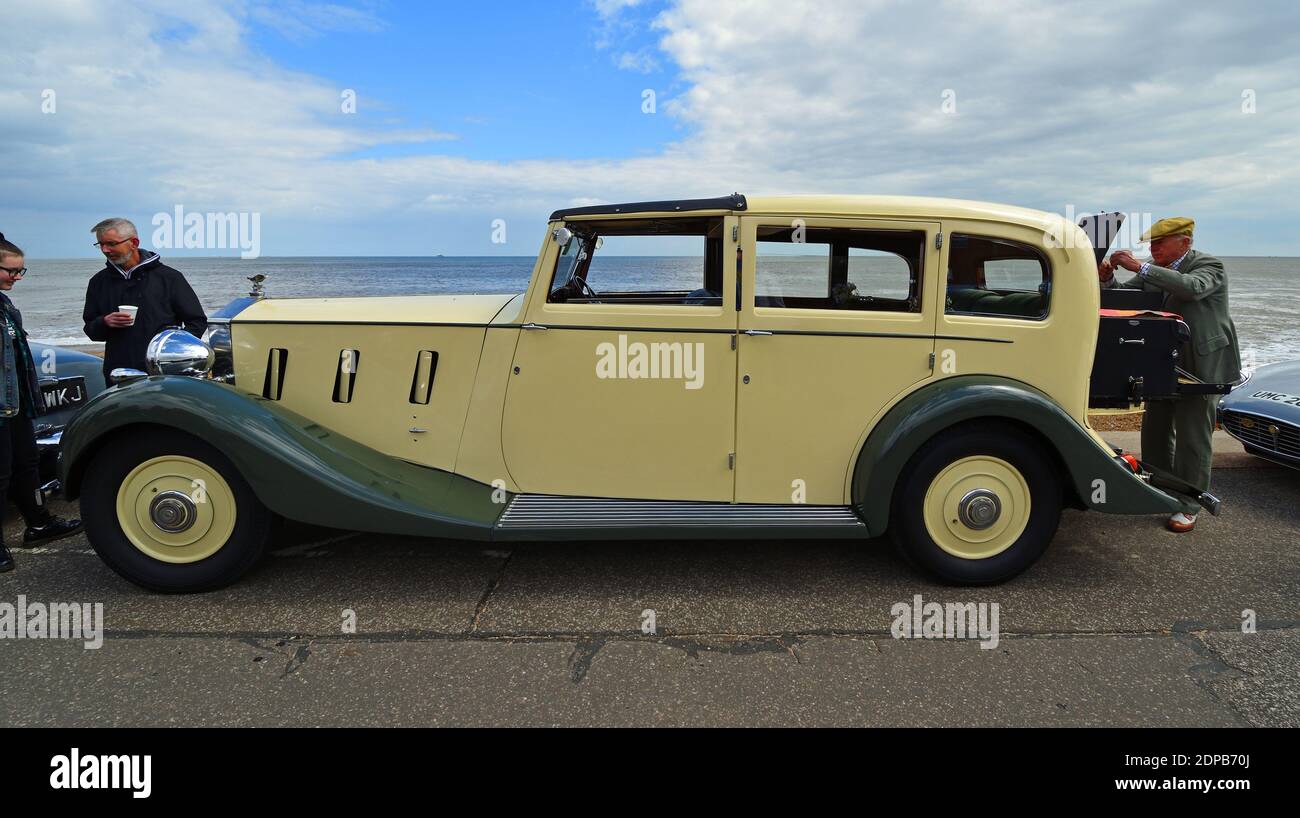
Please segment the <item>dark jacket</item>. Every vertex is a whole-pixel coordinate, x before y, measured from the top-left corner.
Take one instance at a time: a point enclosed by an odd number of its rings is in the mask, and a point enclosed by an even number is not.
[[[1180,365],[1191,374],[1208,383],[1234,383],[1241,378],[1239,347],[1235,325],[1230,316],[1227,272],[1220,260],[1208,254],[1190,249],[1177,271],[1152,264],[1145,279],[1139,275],[1121,283],[1116,276],[1102,286],[1165,293],[1164,309],[1182,316],[1191,330],[1191,340],[1180,356]]]
[[[146,370],[145,354],[149,343],[156,334],[167,327],[180,326],[200,338],[206,328],[206,316],[196,295],[180,272],[163,264],[156,253],[141,250],[142,260],[126,277],[112,262],[89,280],[83,314],[84,331],[91,340],[106,342],[103,370],[106,376],[115,368],[127,367]],[[104,323],[104,316],[117,311],[122,304],[138,306],[135,323],[130,327],[110,328]]]
[[[31,415],[41,414],[45,410],[43,394],[39,386],[36,365],[32,358],[20,312],[5,293],[0,293],[0,312],[8,316],[16,331],[16,338],[11,341],[4,329],[5,322],[0,317],[0,419],[24,411]]]

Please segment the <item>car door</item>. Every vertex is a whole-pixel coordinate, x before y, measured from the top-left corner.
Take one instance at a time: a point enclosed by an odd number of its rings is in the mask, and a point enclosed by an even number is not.
[[[895,399],[932,375],[938,272],[935,244],[940,228],[936,222],[754,215],[740,218],[744,262],[739,330],[736,449],[736,502],[835,504],[846,503],[846,485],[854,454],[871,422]]]
[[[732,501],[734,489],[732,462],[735,427],[736,354],[733,347],[736,329],[733,217],[643,221],[662,243],[633,241],[636,258],[613,254],[621,240],[636,239],[637,222],[610,219],[607,224],[574,223],[574,230],[601,231],[602,247],[589,247],[590,257],[578,263],[553,246],[531,289],[506,394],[502,432],[503,451],[510,476],[522,492],[630,499]],[[581,262],[594,297],[567,287],[555,274]],[[673,236],[672,231],[706,231],[709,235]],[[683,256],[682,241],[694,248],[699,257]]]

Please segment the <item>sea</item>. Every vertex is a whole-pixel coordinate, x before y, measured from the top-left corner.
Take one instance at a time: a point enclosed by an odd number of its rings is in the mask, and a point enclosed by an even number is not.
[[[182,271],[209,313],[248,292],[250,276],[264,273],[266,293],[272,297],[299,297],[522,292],[529,283],[534,257],[438,257],[264,257],[246,260],[235,257],[164,257],[164,262]],[[1239,334],[1244,363],[1248,368],[1300,358],[1300,257],[1221,257],[1229,273],[1231,312]],[[92,345],[81,330],[86,280],[104,265],[100,259],[41,259],[28,257],[29,274],[9,293],[24,315],[24,323],[33,340],[61,345]],[[604,256],[598,289],[636,288],[636,283],[651,280],[687,290],[700,286],[699,256]],[[824,258],[794,257],[783,262],[806,266],[810,274],[824,269]],[[871,292],[872,272],[865,270],[854,276],[862,292]],[[876,270],[882,282],[895,276],[894,270]],[[992,270],[988,286],[1000,286]]]

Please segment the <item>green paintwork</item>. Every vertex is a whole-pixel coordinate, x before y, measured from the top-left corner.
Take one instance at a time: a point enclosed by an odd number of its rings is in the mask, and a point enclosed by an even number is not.
[[[488,540],[631,539],[727,538],[732,536],[831,537],[882,535],[887,527],[890,500],[900,470],[925,441],[954,424],[982,417],[1010,418],[1034,427],[1055,446],[1080,498],[1096,510],[1125,514],[1172,513],[1186,504],[1136,479],[1047,396],[1023,383],[996,377],[966,376],[943,380],[917,391],[895,406],[875,428],[858,459],[853,482],[854,507],[867,524],[865,530],[807,527],[744,529],[649,527],[610,529],[493,530],[506,503],[492,503],[492,487],[450,473],[418,466],[376,451],[321,426],[270,401],[209,380],[181,377],[152,377],[104,391],[87,405],[64,432],[61,471],[67,497],[76,500],[86,465],[102,441],[115,432],[129,433],[143,425],[162,425],[192,434],[223,451],[269,509],[287,518],[336,528],[417,536]],[[1092,481],[1106,480],[1107,503],[1091,505]]]
[[[492,502],[492,487],[450,473],[419,466],[383,454],[325,428],[270,401],[209,380],[175,376],[153,377],[107,390],[86,405],[63,434],[61,476],[69,499],[79,496],[81,476],[98,443],[117,430],[144,425],[166,426],[194,435],[225,453],[267,508],[287,518],[337,528],[406,535],[487,540],[505,504]]]
[[[853,505],[866,522],[870,536],[883,535],[888,525],[890,506],[897,477],[913,454],[936,434],[959,423],[979,418],[1006,418],[1034,427],[1056,449],[1080,500],[1094,510],[1120,514],[1172,513],[1184,509],[1186,503],[1139,480],[1096,442],[1091,435],[1046,395],[1026,384],[995,376],[958,376],[925,386],[895,405],[873,429],[855,465],[852,488]],[[1105,480],[1106,503],[1092,504],[1093,480]]]

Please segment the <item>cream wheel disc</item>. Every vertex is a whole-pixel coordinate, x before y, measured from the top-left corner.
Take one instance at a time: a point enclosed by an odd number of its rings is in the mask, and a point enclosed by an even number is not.
[[[963,559],[987,559],[1005,551],[1022,535],[1029,521],[1031,506],[1030,489],[1019,471],[1003,459],[985,455],[975,455],[951,463],[932,480],[924,499],[924,521],[930,537],[943,551]]]
[[[150,459],[140,464],[127,475],[120,485],[116,499],[117,518],[124,534],[137,549],[152,558],[172,564],[193,563],[207,558],[222,548],[230,537],[236,523],[236,501],[231,488],[218,472],[196,459],[179,455],[167,455]]]

